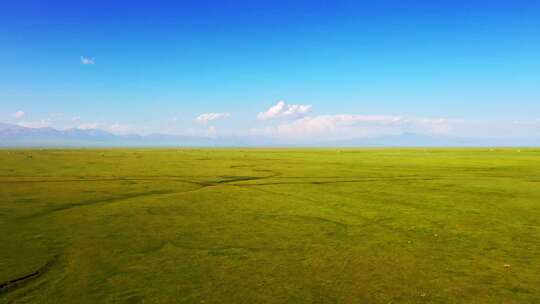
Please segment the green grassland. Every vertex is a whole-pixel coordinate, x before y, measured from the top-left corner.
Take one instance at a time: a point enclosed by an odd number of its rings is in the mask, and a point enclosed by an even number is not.
[[[211,149],[5,150],[0,151],[0,303],[540,303],[540,149]]]

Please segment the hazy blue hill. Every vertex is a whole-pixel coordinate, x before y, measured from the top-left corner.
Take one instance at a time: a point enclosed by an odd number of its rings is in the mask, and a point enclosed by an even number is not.
[[[406,133],[395,135],[387,135],[378,137],[343,140],[334,142],[335,145],[350,146],[456,146],[469,145],[473,144],[471,140],[460,138],[424,134]]]

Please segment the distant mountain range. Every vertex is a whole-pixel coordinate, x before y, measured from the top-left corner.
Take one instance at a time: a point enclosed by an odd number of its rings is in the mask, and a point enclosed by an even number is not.
[[[333,142],[334,146],[354,147],[355,146],[370,146],[375,147],[379,146],[398,147],[491,147],[489,146],[498,147],[512,146],[521,147],[536,147],[540,146],[540,137],[536,138],[516,138],[512,137],[504,138],[474,138],[456,137],[437,135],[409,133],[403,133],[398,135],[387,135],[374,138],[364,139],[353,139]]]
[[[174,146],[197,147],[228,146],[270,146],[279,144],[270,138],[255,136],[232,136],[212,138],[210,137],[186,136],[178,135],[158,134],[140,135],[136,134],[122,135],[113,134],[103,130],[97,129],[75,129],[59,130],[51,128],[34,128],[24,127],[12,124],[0,123],[0,147],[101,147],[138,147],[151,146],[160,147]]]
[[[140,135],[136,134],[124,135],[117,135],[98,129],[75,129],[59,130],[51,128],[31,128],[10,124],[0,123],[0,147],[229,147],[248,147],[293,146],[366,147],[399,147],[430,146],[434,147],[453,146],[540,146],[540,138],[464,138],[422,134],[408,133],[397,135],[389,135],[372,138],[361,138],[335,141],[303,142],[286,141],[262,136],[227,136],[212,138],[206,137],[158,134]]]

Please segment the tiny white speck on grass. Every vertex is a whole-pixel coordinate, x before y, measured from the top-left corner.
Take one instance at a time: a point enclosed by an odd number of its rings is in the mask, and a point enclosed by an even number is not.
[[[412,241],[408,240],[410,241],[407,241],[408,244],[412,244]]]
[[[508,269],[512,266],[510,264],[504,264],[504,268]]]
[[[426,295],[426,293],[421,293],[420,295],[421,297],[425,297]]]
[[[438,237],[438,234],[434,234],[435,237]]]

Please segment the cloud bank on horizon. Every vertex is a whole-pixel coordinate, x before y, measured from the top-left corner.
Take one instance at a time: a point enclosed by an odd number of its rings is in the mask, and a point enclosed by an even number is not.
[[[23,120],[26,115],[24,111],[20,110],[12,114],[11,118],[16,120],[17,125],[36,128],[45,127],[55,127],[61,129],[76,128],[84,130],[99,129],[118,134],[144,134],[155,133],[192,135],[214,137],[221,135],[235,135],[240,136],[249,135],[262,136],[308,142],[324,140],[339,140],[368,138],[387,135],[396,135],[404,133],[411,133],[463,137],[484,137],[495,132],[501,137],[515,136],[520,137],[526,137],[530,134],[540,134],[540,119],[526,122],[512,121],[503,123],[495,121],[475,121],[460,119],[417,117],[394,115],[327,114],[313,114],[314,106],[306,104],[289,104],[281,100],[264,111],[258,112],[254,117],[253,124],[247,129],[230,129],[225,121],[221,122],[219,128],[213,123],[232,117],[230,112],[210,112],[201,114],[195,117],[194,121],[203,127],[192,125],[182,129],[138,126],[116,122],[111,123],[86,121],[78,115],[63,119],[65,115],[56,113],[38,120]],[[170,121],[173,127],[179,121],[176,117]]]

